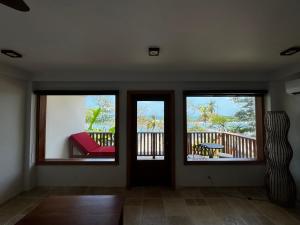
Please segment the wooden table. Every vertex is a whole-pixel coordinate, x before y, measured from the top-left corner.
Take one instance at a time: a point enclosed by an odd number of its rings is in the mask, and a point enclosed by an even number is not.
[[[123,198],[113,195],[95,195],[93,196],[56,196],[50,197],[46,199],[30,213],[17,223],[16,225],[123,225]]]

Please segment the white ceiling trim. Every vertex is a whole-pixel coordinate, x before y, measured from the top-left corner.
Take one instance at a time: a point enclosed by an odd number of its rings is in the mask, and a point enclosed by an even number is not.
[[[0,76],[2,76],[14,78],[22,80],[31,80],[31,74],[28,72],[18,68],[14,66],[7,65],[2,63],[0,63]]]

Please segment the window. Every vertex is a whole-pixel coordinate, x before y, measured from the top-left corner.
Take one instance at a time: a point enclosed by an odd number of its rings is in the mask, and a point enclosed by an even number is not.
[[[37,163],[42,164],[87,164],[112,163],[114,164],[118,162],[118,91],[84,92],[45,91],[43,92],[37,92],[37,148]]]
[[[231,92],[210,92],[184,91],[184,135],[185,163],[189,164],[221,162],[223,163],[242,162],[255,162],[263,160],[263,142],[264,138],[263,129],[263,92],[247,92],[243,93]]]
[[[165,120],[164,116],[165,108],[165,101],[142,101],[138,100],[137,103],[137,132],[137,160],[164,160],[165,158],[164,140],[165,132],[165,123],[164,125]]]

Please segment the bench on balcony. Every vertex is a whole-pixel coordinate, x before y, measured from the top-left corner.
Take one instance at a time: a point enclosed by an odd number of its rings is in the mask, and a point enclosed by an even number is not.
[[[232,154],[224,153],[218,153],[218,157],[221,158],[233,158],[233,155]]]
[[[113,146],[102,146],[97,143],[87,132],[81,132],[79,133],[73,134],[69,137],[70,147],[70,157],[73,158],[99,158],[106,157],[110,158],[115,156],[115,147]],[[74,148],[75,146],[79,151],[80,152],[76,152]]]

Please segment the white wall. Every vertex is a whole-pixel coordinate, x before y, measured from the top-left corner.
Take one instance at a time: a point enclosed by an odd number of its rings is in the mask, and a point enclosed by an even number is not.
[[[47,99],[46,122],[46,129],[45,158],[50,159],[62,159],[69,158],[69,143],[68,139],[71,134],[78,133],[84,131],[85,119],[85,96],[48,96]]]
[[[176,182],[177,186],[212,186],[211,182],[207,177],[212,177],[213,185],[220,186],[255,186],[264,184],[264,170],[265,168],[263,164],[259,165],[201,165],[187,166],[183,165],[184,160],[183,155],[183,141],[182,137],[183,131],[182,98],[182,90],[233,89],[267,89],[267,83],[261,82],[85,82],[38,82],[34,84],[34,89],[48,89],[101,90],[120,90],[120,158],[118,166],[82,166],[38,166],[37,173],[37,184],[43,186],[49,186],[53,185],[58,186],[126,186],[126,118],[126,97],[127,90],[175,90],[175,98],[176,134]]]
[[[27,81],[27,92],[26,99],[27,97],[26,105],[25,134],[25,139],[24,172],[24,188],[25,190],[29,190],[36,186],[36,169],[35,165],[36,149],[36,129],[34,129],[36,126],[36,98],[34,94],[32,92],[32,83],[31,81]]]
[[[25,115],[26,111],[25,107],[26,93],[26,82],[14,79],[0,76],[0,204],[23,190],[23,188],[24,148]]]
[[[290,119],[291,124],[289,132],[289,141],[293,149],[293,154],[294,152],[293,158],[291,162],[290,169],[292,173],[296,183],[298,191],[300,193],[300,135],[300,95],[290,95],[285,92],[284,81],[278,81],[276,82],[272,82],[270,86],[270,90],[273,95],[273,99],[271,105],[271,110],[282,110],[286,111]],[[299,193],[297,198],[300,198],[300,194]]]

